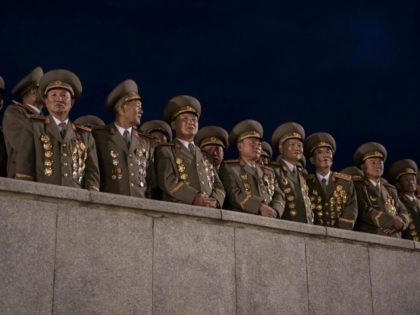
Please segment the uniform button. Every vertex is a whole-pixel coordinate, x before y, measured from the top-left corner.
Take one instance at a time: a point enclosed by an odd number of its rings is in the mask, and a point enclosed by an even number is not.
[[[63,153],[63,156],[66,157],[67,157],[67,153]]]
[[[130,176],[134,176],[134,173],[130,173]]]
[[[130,186],[133,187],[135,185],[132,183],[130,183]]]
[[[63,173],[64,177],[68,177],[68,173],[64,173],[64,175]]]
[[[129,157],[129,158],[133,158],[131,157],[133,156],[130,152]]]
[[[135,164],[131,163],[128,165],[132,166]]]
[[[64,166],[68,166],[68,163],[66,162],[63,163]]]
[[[66,147],[68,145],[64,144],[63,143],[62,147]]]

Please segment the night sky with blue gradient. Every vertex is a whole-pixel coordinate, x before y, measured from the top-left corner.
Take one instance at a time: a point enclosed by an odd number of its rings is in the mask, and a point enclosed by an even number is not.
[[[397,159],[411,158],[420,163],[420,139],[419,135],[420,101],[420,1],[252,1],[246,0],[204,1],[200,0],[170,1],[157,0],[153,1],[70,1],[53,3],[47,6],[35,2],[6,0],[0,6],[0,31],[2,42],[0,57],[0,74],[6,81],[6,105],[11,101],[10,89],[25,75],[38,65],[46,71],[57,68],[69,69],[80,77],[85,92],[70,114],[72,119],[85,114],[98,115],[108,123],[114,117],[104,109],[106,95],[121,81],[129,78],[135,80],[145,101],[143,121],[162,118],[163,108],[170,98],[179,94],[191,94],[202,102],[203,112],[200,122],[201,126],[216,124],[229,130],[240,120],[251,118],[260,121],[264,127],[264,138],[269,141],[275,128],[283,122],[296,121],[303,125],[307,134],[320,131],[330,132],[337,140],[337,150],[334,168],[338,170],[351,164],[354,151],[361,144],[368,141],[377,141],[385,145],[389,154],[388,166]],[[233,151],[228,151],[228,158],[233,157]]]

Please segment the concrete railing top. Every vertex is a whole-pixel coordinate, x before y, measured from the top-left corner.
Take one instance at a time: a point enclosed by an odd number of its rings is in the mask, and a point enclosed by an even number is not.
[[[160,215],[163,213],[172,215],[189,216],[206,219],[219,221],[221,223],[243,225],[251,225],[257,227],[286,232],[304,234],[313,237],[324,237],[343,241],[364,243],[407,250],[420,251],[420,242],[416,242],[412,241],[346,230],[297,223],[284,220],[272,219],[254,215],[221,209],[216,209],[162,201],[98,192],[26,181],[4,178],[0,178],[0,194],[11,193],[27,194],[28,196],[35,195],[35,198],[68,200],[76,202],[97,204],[103,206],[108,206],[121,208],[138,211],[146,212],[150,215]]]

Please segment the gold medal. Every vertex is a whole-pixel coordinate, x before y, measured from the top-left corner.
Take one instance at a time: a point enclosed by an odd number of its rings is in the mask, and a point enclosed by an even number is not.
[[[79,146],[82,151],[84,151],[86,149],[86,145],[82,142],[80,142]]]
[[[296,216],[297,212],[295,210],[291,210],[290,213],[291,216]]]
[[[181,180],[185,181],[186,179],[187,181],[188,175],[185,173],[184,173],[180,174],[180,176]]]
[[[49,159],[45,159],[44,161],[44,165],[46,168],[50,168],[52,166],[53,162],[53,161]]]
[[[176,160],[176,164],[181,165],[179,164],[183,164],[183,160],[182,159],[177,157]]]
[[[49,136],[46,134],[42,134],[40,138],[42,142],[46,143],[44,142],[49,142],[50,140]]]
[[[337,185],[336,189],[339,193],[343,188],[341,185]]]
[[[110,151],[110,156],[115,159],[117,156],[118,158],[119,153],[117,152],[119,151],[113,150]]]
[[[184,165],[179,165],[178,169],[180,173],[181,171],[181,173],[185,172],[185,168],[186,169]]]
[[[294,201],[295,199],[293,195],[287,195],[287,200],[290,201]]]
[[[52,144],[49,142],[45,142],[47,143],[43,143],[43,146],[44,150],[51,150],[52,148]]]
[[[284,191],[287,195],[288,194],[291,192],[291,188],[285,188]]]
[[[45,168],[44,173],[46,176],[51,176],[53,173],[52,169],[50,168]]]
[[[44,153],[45,157],[50,158],[53,156],[53,152],[51,151],[45,151]]]

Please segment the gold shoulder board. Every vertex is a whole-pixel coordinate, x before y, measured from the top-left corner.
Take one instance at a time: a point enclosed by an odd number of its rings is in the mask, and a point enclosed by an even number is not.
[[[334,176],[337,178],[342,179],[347,181],[351,181],[352,180],[352,176],[351,175],[343,174],[345,173],[334,172]]]

